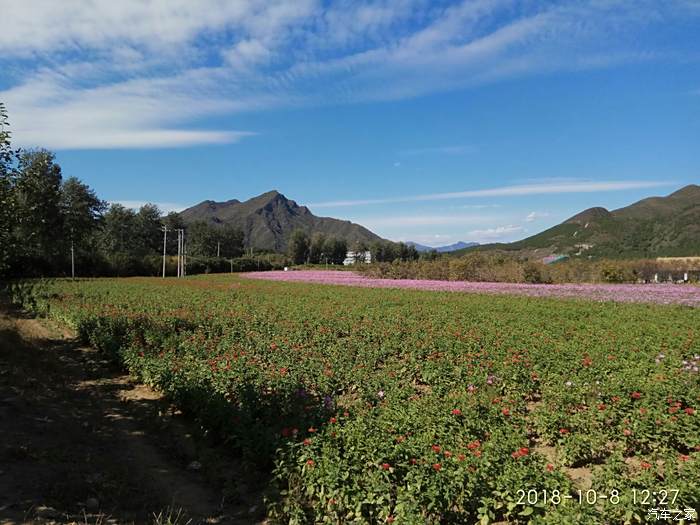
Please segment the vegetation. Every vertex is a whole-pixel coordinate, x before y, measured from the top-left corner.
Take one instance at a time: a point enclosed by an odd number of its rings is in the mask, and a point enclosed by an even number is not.
[[[71,274],[71,252],[74,256],[77,275],[87,276],[108,275],[158,275],[162,270],[163,226],[170,230],[169,242],[166,247],[169,254],[177,253],[176,228],[186,229],[190,273],[239,269],[267,269],[285,266],[283,261],[265,256],[255,260],[239,259],[243,253],[244,241],[243,232],[231,226],[196,222],[186,225],[177,213],[164,217],[156,205],[146,204],[136,211],[115,203],[109,206],[90,188],[75,177],[65,179],[53,153],[42,149],[22,151],[12,149],[6,111],[0,103],[0,247],[0,276],[47,276]],[[166,270],[174,272],[175,263],[168,262]]]
[[[547,265],[537,261],[528,260],[507,252],[473,252],[459,257],[444,255],[429,259],[425,258],[415,261],[404,261],[396,260],[391,263],[382,263],[360,266],[355,269],[367,276],[397,279],[420,279],[461,281],[527,283],[617,283],[652,282],[657,276],[660,281],[683,279],[687,272],[690,281],[698,281],[700,277],[700,268],[677,262],[659,262],[655,260],[593,260],[571,259]]]
[[[611,212],[603,208],[592,208],[584,211],[556,226],[545,231],[517,242],[506,244],[483,245],[454,252],[458,256],[471,252],[496,250],[532,254],[535,250],[584,258],[639,259],[666,256],[695,256],[700,254],[700,185],[689,185],[665,197],[648,198],[631,205]]]
[[[125,365],[140,380],[160,389],[200,422],[212,439],[216,437],[256,468],[273,472],[275,490],[269,494],[269,513],[272,523],[488,523],[501,520],[517,523],[643,523],[653,503],[644,491],[668,490],[668,509],[694,507],[700,499],[700,383],[698,347],[700,310],[694,308],[352,288],[255,281],[233,276],[208,276],[182,280],[140,279],[33,282],[14,285],[14,298],[38,312],[73,325],[82,338]]]

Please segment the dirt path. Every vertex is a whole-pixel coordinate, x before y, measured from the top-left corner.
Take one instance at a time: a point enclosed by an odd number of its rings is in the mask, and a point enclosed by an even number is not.
[[[231,478],[240,477],[240,467],[205,449],[191,437],[188,425],[158,394],[143,386],[134,384],[95,350],[79,346],[69,334],[48,322],[28,318],[0,303],[0,524],[31,523],[167,523],[166,519],[156,520],[153,516],[160,513],[179,523],[254,523],[260,521],[260,495],[246,492],[241,482],[225,491],[211,487],[221,485],[223,471]],[[214,461],[204,461],[201,457],[216,457]]]

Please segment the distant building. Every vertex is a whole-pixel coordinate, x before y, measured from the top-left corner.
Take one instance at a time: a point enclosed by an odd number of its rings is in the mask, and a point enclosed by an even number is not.
[[[371,263],[371,252],[369,251],[360,252],[348,251],[344,260],[343,263],[346,266],[354,264],[358,262]]]
[[[541,262],[546,265],[551,264],[568,259],[567,255],[558,254],[554,254],[545,257],[541,259]]]

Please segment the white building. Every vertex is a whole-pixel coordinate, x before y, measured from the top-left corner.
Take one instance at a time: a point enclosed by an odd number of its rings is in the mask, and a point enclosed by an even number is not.
[[[360,252],[348,251],[344,260],[343,263],[346,266],[354,264],[357,262],[371,263],[371,252],[369,251]]]

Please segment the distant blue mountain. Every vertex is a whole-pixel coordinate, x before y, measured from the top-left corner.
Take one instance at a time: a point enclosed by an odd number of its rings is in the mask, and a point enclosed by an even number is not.
[[[437,247],[431,247],[410,241],[405,244],[410,245],[415,247],[417,251],[422,252],[426,252],[434,250],[440,253],[446,253],[471,247],[477,246],[480,244],[476,242],[462,242],[462,241],[449,245]]]

